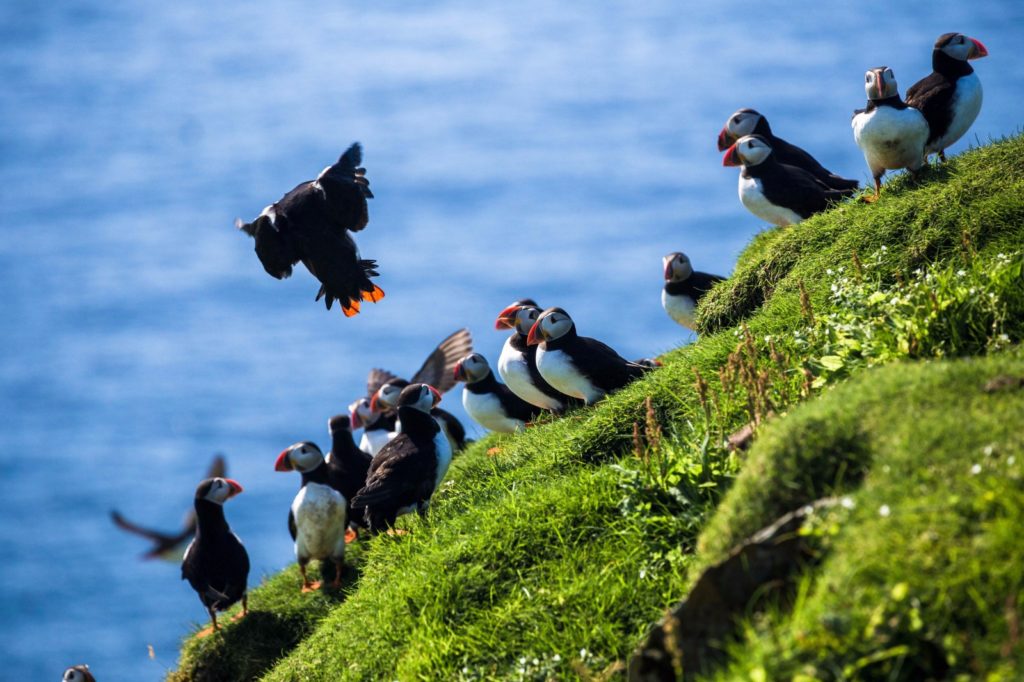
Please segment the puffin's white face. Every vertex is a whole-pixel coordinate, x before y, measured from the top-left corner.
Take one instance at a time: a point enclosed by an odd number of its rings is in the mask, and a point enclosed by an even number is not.
[[[303,473],[311,471],[324,462],[324,458],[322,452],[315,444],[308,442],[300,442],[291,446],[281,454],[278,460],[278,465],[281,466],[283,457],[287,459],[293,469]],[[289,470],[287,469],[277,469],[280,470]]]
[[[89,680],[94,679],[89,673],[87,677],[88,669],[87,665],[81,665],[66,669],[62,678],[64,682],[86,682]]]
[[[726,125],[729,137],[733,140],[752,134],[754,130],[761,118],[761,116],[758,112],[750,110],[739,110],[730,117]]]
[[[735,144],[736,152],[742,164],[746,166],[755,166],[763,162],[772,152],[771,146],[761,138],[753,136],[746,136],[739,139]]]
[[[965,61],[982,57],[989,55],[987,50],[981,42],[961,34],[955,34],[946,41],[939,49],[944,53],[954,59]]]
[[[381,414],[372,410],[370,400],[364,397],[357,400],[349,405],[350,419],[350,424],[352,429],[356,429],[373,424]]]
[[[869,100],[881,100],[898,95],[898,88],[896,80],[892,70],[888,67],[878,67],[867,71],[865,75],[865,90]]]
[[[487,360],[480,353],[472,353],[459,362],[456,368],[456,377],[461,380],[467,383],[473,383],[486,378],[491,371]]]
[[[200,496],[201,498],[219,505],[221,505],[232,497],[242,492],[242,488],[235,480],[216,477],[201,485],[208,485],[207,489]]]
[[[567,313],[560,310],[554,310],[542,314],[531,330],[530,336],[536,344],[542,341],[554,340],[560,338],[570,332],[574,325],[572,320]]]
[[[515,327],[518,333],[522,335],[528,335],[530,330],[533,326],[540,314],[540,310],[534,307],[524,306],[519,309],[516,313],[515,320]]]
[[[692,273],[692,266],[688,257],[683,252],[676,252],[666,255],[663,259],[664,277],[666,281],[673,282],[679,282],[684,281],[689,278]]]
[[[397,406],[406,406],[413,407],[425,413],[429,413],[431,409],[441,401],[441,394],[434,388],[427,384],[412,384],[401,390],[400,396],[396,402]]]
[[[392,409],[397,405],[399,397],[404,389],[393,384],[384,384],[378,391],[375,397],[375,405],[371,402],[371,408],[374,407],[378,410],[382,411]]]

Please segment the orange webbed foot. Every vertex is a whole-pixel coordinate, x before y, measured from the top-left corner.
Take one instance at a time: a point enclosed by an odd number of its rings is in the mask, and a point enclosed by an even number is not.
[[[301,592],[304,593],[312,592],[320,589],[322,583],[319,581],[315,581],[302,586]]]
[[[349,544],[355,541],[358,537],[357,533],[353,529],[347,528],[345,535],[345,543]]]

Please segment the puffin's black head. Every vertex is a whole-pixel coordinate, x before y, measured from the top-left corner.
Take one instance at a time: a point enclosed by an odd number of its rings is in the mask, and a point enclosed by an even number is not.
[[[721,130],[718,136],[718,151],[723,151],[731,146],[735,141],[744,136],[753,134],[757,132],[770,132],[767,122],[759,112],[749,108],[743,108],[731,115]]]
[[[692,274],[692,266],[690,260],[687,255],[681,252],[673,252],[663,257],[664,279],[668,282],[681,282],[687,280]]]
[[[333,434],[337,432],[346,431],[351,432],[352,429],[350,416],[346,414],[340,414],[334,416],[329,419],[328,424],[329,433]]]
[[[308,441],[304,441],[292,445],[280,453],[275,463],[275,471],[284,472],[295,470],[304,473],[311,471],[325,461],[322,452],[316,444]]]
[[[888,66],[880,66],[868,70],[865,74],[865,92],[869,100],[881,100],[896,96],[898,96],[898,86],[893,71]]]
[[[545,341],[561,338],[574,330],[574,323],[570,316],[562,308],[554,307],[546,310],[539,316],[529,333],[527,343],[532,346]]]
[[[243,492],[243,488],[237,481],[227,478],[217,477],[203,480],[196,489],[195,500],[206,500],[221,505],[229,499]]]
[[[723,158],[723,166],[755,166],[765,161],[772,153],[772,148],[768,141],[760,135],[749,135],[741,138],[728,148]]]
[[[95,679],[87,665],[83,664],[79,665],[73,666],[65,670],[62,680],[65,682],[95,682]]]
[[[402,389],[397,399],[397,407],[412,407],[421,411],[427,413],[441,401],[441,394],[433,387],[427,384],[418,383],[420,384],[411,384]]]
[[[936,41],[934,47],[934,52],[941,52],[954,59],[961,61],[971,60],[988,56],[988,52],[984,45],[979,41],[959,33],[947,33],[940,36]]]
[[[478,353],[473,353],[468,355],[457,363],[455,367],[455,377],[456,381],[463,381],[469,384],[475,383],[487,377],[491,372],[489,365],[484,356]]]

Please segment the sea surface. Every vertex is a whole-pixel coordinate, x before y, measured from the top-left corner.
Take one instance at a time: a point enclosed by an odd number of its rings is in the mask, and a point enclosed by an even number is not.
[[[328,444],[326,420],[363,393],[367,369],[377,365],[408,376],[445,335],[465,325],[493,363],[505,336],[492,328],[500,308],[523,295],[569,310],[582,334],[600,337],[628,357],[652,356],[693,339],[660,309],[661,255],[684,249],[698,269],[728,275],[743,245],[765,226],[743,208],[736,197],[736,169],[722,169],[714,138],[730,112],[745,105],[764,111],[777,134],[805,147],[835,172],[869,180],[848,123],[852,109],[863,106],[864,69],[884,64],[893,68],[903,90],[930,71],[931,44],[944,31],[962,31],[985,42],[991,56],[975,64],[985,89],[985,105],[971,132],[952,151],[1019,131],[1024,90],[1024,3],[1002,2],[639,2],[586,3],[434,1],[213,3],[188,0],[166,3],[7,0],[0,7],[0,284],[3,293],[0,342],[0,679],[56,681],[66,665],[88,661],[99,680],[158,680],[174,666],[180,640],[207,616],[175,564],[138,560],[144,543],[113,528],[107,514],[115,507],[142,524],[177,529],[213,452],[226,453],[230,472],[246,489],[225,511],[252,555],[251,585],[294,560],[285,520],[298,478],[273,473],[276,453],[298,439]],[[362,141],[373,191],[370,226],[356,237],[364,257],[378,259],[386,299],[351,320],[312,301],[318,286],[302,267],[284,283],[265,275],[249,239],[232,228],[329,164],[354,140]],[[458,389],[442,405],[463,415]]]

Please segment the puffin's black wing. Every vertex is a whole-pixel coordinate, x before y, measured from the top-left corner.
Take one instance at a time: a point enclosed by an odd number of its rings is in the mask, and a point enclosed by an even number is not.
[[[364,229],[369,222],[367,199],[374,197],[369,188],[369,182],[365,176],[366,170],[360,166],[362,158],[362,151],[359,143],[354,143],[343,153],[337,162],[323,171],[317,180],[324,194],[331,211],[331,215],[338,228],[355,232]]]
[[[956,90],[955,83],[938,72],[934,72],[913,85],[906,93],[905,103],[919,110],[924,116],[929,126],[929,136],[926,143],[930,143],[942,135],[948,128],[952,120],[953,111],[952,100]]]
[[[289,507],[288,520],[288,527],[292,540],[295,541],[297,537],[297,527],[293,511]]]
[[[511,417],[527,423],[534,421],[539,415],[543,414],[546,410],[531,404],[521,398],[511,391],[506,385],[500,384],[498,388],[498,397],[506,413]]]
[[[421,452],[419,448],[407,434],[401,432],[375,456],[364,487],[353,497],[351,505],[354,510],[370,506],[399,507],[425,499],[431,494],[437,465],[436,459]]]
[[[765,197],[773,204],[789,208],[804,218],[825,210],[833,203],[852,195],[856,190],[829,190],[810,173],[800,168],[783,164],[777,164],[775,182],[763,181],[762,186]]]
[[[445,410],[436,407],[431,410],[431,415],[444,421],[448,434],[454,442],[456,450],[461,450],[465,448],[466,444],[466,435],[465,428],[455,415]]]
[[[374,368],[370,370],[367,380],[367,397],[370,398],[377,393],[380,388],[391,381],[399,378],[398,376],[386,370],[378,368]]]
[[[833,173],[820,164],[810,153],[800,147],[773,136],[772,145],[773,151],[780,163],[795,166],[805,170],[830,189],[841,190],[847,190],[856,189],[859,185],[858,181],[844,178]]]
[[[441,342],[428,357],[412,378],[410,383],[425,383],[444,393],[451,389],[456,383],[454,376],[454,367],[461,359],[472,352],[472,339],[468,329],[463,328],[453,333]]]
[[[281,232],[282,228],[287,229],[285,218],[277,215],[275,210],[271,207],[272,214],[264,213],[251,223],[243,223],[240,219],[236,219],[236,227],[255,239],[255,251],[266,272],[277,279],[283,279],[289,277],[292,273],[294,265],[300,260],[300,255],[296,251],[286,235]]]
[[[154,558],[173,548],[183,542],[195,532],[196,521],[193,515],[182,531],[176,534],[169,534],[143,527],[129,521],[116,510],[111,510],[110,515],[115,525],[127,532],[146,538],[154,543],[154,547],[142,556],[146,558]]]
[[[690,283],[694,290],[703,294],[710,290],[717,283],[725,280],[726,278],[713,274],[696,271],[695,270],[685,282]]]
[[[642,376],[649,368],[632,362],[622,357],[613,349],[599,340],[587,337],[577,337],[583,351],[581,359],[586,365],[578,368],[582,371],[598,386],[606,391],[614,391]]]

